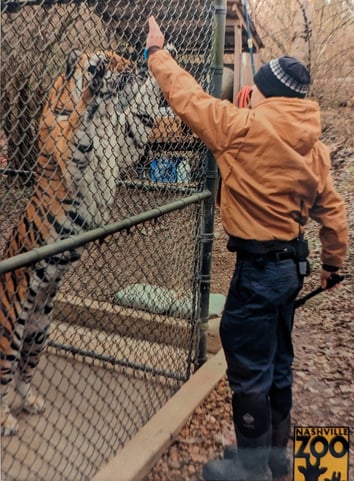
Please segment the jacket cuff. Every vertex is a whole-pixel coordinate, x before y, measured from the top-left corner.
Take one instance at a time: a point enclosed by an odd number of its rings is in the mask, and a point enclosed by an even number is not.
[[[322,269],[328,272],[336,272],[340,269],[338,268],[340,267],[328,265],[326,264],[322,264]]]

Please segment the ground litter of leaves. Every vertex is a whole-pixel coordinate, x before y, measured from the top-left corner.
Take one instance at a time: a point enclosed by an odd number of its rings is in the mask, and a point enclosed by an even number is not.
[[[353,243],[354,209],[354,110],[349,108],[322,111],[323,139],[330,148],[332,161],[332,173],[337,190],[345,200],[351,232],[350,250],[342,272],[347,277],[338,289],[318,295],[297,309],[293,334],[295,357],[293,368],[294,378],[293,395],[292,426],[325,426],[338,427],[349,426],[353,439],[354,431],[354,329],[353,303],[354,247]],[[223,447],[234,440],[231,409],[231,395],[225,376],[211,393],[195,411],[178,435],[177,439],[163,454],[144,481],[202,481],[202,465],[208,460],[222,456]],[[217,212],[215,222],[215,238],[214,242],[211,291],[226,294],[235,259],[225,248],[225,238]],[[307,237],[310,242],[312,272],[305,282],[301,296],[318,287],[320,266],[319,253],[318,226],[310,221],[307,227]],[[349,479],[354,479],[354,462],[349,460]],[[289,452],[292,453],[292,440],[289,439]],[[350,449],[352,458],[354,443],[350,442]]]

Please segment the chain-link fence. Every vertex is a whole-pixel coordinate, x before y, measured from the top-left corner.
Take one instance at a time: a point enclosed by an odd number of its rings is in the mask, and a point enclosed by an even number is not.
[[[174,44],[180,64],[192,73],[210,92],[212,86],[215,1],[126,1],[30,0],[17,2],[1,1],[0,248],[1,340],[2,480],[31,481],[87,480],[125,444],[178,389],[204,360],[205,328],[201,329],[207,314],[213,207],[213,187],[216,182],[215,165],[204,147],[168,108],[148,73],[143,54],[149,14],[157,16],[168,41]]]

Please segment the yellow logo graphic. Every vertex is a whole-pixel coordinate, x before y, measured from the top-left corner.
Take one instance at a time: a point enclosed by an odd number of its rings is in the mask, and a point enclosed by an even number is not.
[[[349,427],[294,427],[294,481],[348,481],[349,451]]]

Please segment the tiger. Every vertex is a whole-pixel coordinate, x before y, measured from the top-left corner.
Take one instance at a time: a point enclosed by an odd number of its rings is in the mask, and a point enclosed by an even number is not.
[[[57,78],[42,111],[39,127],[39,143],[40,152],[37,162],[33,195],[6,245],[3,258],[7,258],[99,226],[107,221],[108,206],[114,202],[117,182],[120,178],[122,166],[136,165],[144,151],[156,119],[160,114],[160,107],[163,97],[155,79],[148,71],[137,71],[129,60],[112,52],[98,52],[91,54],[74,51],[68,56],[66,72]],[[48,337],[54,298],[71,263],[78,261],[84,248],[80,247],[48,257],[29,267],[20,268],[0,276],[0,374],[1,378],[0,395],[1,434],[12,435],[18,431],[18,420],[11,412],[7,397],[9,385],[14,380],[16,390],[21,398],[21,410],[33,414],[41,414],[45,408],[44,398],[31,389],[31,382],[37,367]]]
[[[101,223],[99,195],[95,191],[97,186],[87,184],[86,171],[94,158],[93,141],[95,134],[95,115],[108,100],[122,89],[130,68],[130,62],[117,54],[87,54],[74,50],[68,56],[65,73],[59,76],[50,91],[39,122],[39,154],[35,171],[35,186],[32,196],[6,244],[3,258],[8,258],[66,237],[95,227]],[[30,413],[41,413],[44,409],[44,398],[35,395],[30,388],[31,381],[47,339],[53,300],[68,265],[80,257],[80,248],[41,260],[33,267],[18,269],[0,276],[0,355],[0,373],[1,377],[0,394],[1,434],[6,435],[17,433],[18,421],[10,412],[7,398],[8,386],[15,377],[17,391],[21,397],[21,409]]]

